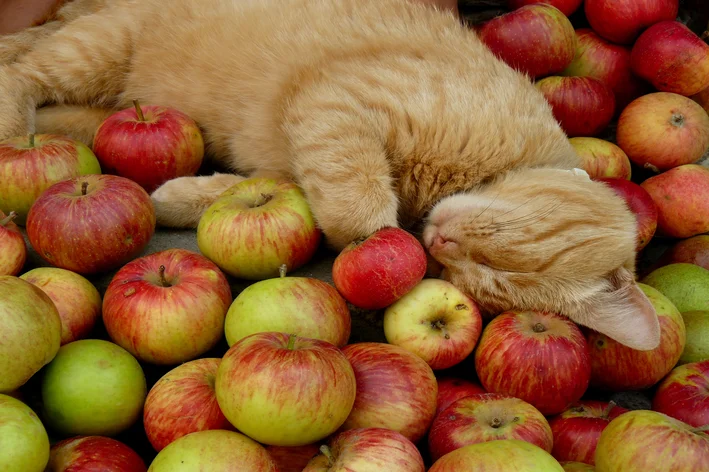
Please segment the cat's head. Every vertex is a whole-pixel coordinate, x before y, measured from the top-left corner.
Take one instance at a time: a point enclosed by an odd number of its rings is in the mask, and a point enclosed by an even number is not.
[[[442,276],[474,298],[484,310],[493,314],[509,309],[527,309],[562,313],[577,323],[602,333],[629,347],[642,350],[654,349],[659,343],[659,323],[654,308],[635,282],[636,234],[636,219],[620,197],[602,183],[591,181],[584,172],[553,169],[526,169],[512,172],[474,190],[442,199],[432,210],[426,222],[423,238],[427,250],[444,268]]]

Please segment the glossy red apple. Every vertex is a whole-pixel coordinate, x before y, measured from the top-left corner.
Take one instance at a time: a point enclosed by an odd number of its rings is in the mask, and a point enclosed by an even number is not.
[[[652,403],[652,409],[675,418],[695,427],[701,427],[709,425],[709,360],[685,364],[675,367],[662,381],[655,392]]]
[[[6,216],[0,209],[0,275],[8,275],[15,276],[19,274],[24,266],[27,258],[27,247],[23,236],[17,225],[13,221],[17,216],[17,212],[11,212]]]
[[[436,415],[458,399],[468,396],[481,393],[486,393],[485,389],[481,387],[478,383],[454,377],[446,376],[444,377],[437,377],[438,389],[437,404]]]
[[[147,468],[144,461],[135,451],[125,444],[113,438],[102,436],[77,436],[56,442],[51,448],[47,472],[146,472]]]
[[[335,259],[332,269],[333,281],[337,289],[347,301],[360,308],[374,310],[385,308],[392,304],[415,287],[424,277],[427,265],[426,254],[421,244],[413,235],[402,229],[390,227],[381,229],[366,238],[352,242],[341,251]]]
[[[310,460],[320,453],[319,443],[317,443],[300,446],[266,446],[266,449],[271,457],[278,467],[278,472],[302,472]]]
[[[549,4],[559,9],[567,17],[573,14],[582,4],[583,0],[508,0],[507,5],[510,10],[514,10],[527,5],[538,4]]]
[[[609,41],[620,44],[632,44],[644,30],[654,24],[664,20],[674,20],[677,16],[679,9],[679,0],[585,0],[584,9],[587,20],[594,31]]]
[[[632,171],[631,165],[627,156],[623,150],[615,144],[605,140],[593,137],[572,137],[569,141],[583,161],[583,168],[589,175],[590,179],[612,178],[630,180]]]
[[[636,250],[639,251],[646,247],[656,232],[658,216],[658,212],[656,204],[648,192],[641,186],[629,180],[621,179],[603,178],[598,180],[611,187],[617,194],[625,200],[630,210],[635,214],[637,221],[637,243]]]

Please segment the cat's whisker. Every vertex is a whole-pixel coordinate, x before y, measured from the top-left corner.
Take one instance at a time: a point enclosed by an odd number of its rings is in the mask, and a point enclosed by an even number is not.
[[[496,230],[513,230],[522,228],[531,224],[542,220],[558,209],[562,205],[562,201],[555,204],[551,204],[540,208],[528,214],[497,223],[493,222],[487,226],[494,226]]]

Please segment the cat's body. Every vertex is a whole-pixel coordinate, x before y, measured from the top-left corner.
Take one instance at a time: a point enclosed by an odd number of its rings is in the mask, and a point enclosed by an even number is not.
[[[610,189],[568,171],[581,165],[547,104],[528,79],[495,58],[480,41],[451,14],[403,0],[114,0],[109,6],[71,22],[6,68],[0,68],[0,139],[32,131],[34,106],[60,103],[117,109],[128,107],[133,99],[176,107],[194,118],[203,129],[209,156],[242,175],[277,175],[292,178],[302,187],[330,245],[339,248],[384,226],[410,225],[432,212],[423,239],[431,254],[446,267],[446,277],[469,292],[489,311],[514,308],[555,310],[638,348],[654,347],[659,339],[659,325],[650,305],[634,284],[635,217]],[[194,226],[209,202],[242,177],[224,174],[212,177],[186,178],[167,183],[153,194],[160,223],[173,226]],[[88,141],[97,122],[110,111],[95,110],[86,130],[68,130],[66,125],[87,116],[80,110],[49,107],[38,113],[38,132],[60,130]]]

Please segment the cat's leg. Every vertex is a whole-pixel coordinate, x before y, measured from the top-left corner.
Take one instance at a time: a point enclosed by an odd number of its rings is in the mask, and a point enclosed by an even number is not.
[[[81,142],[92,148],[94,136],[103,121],[118,110],[111,108],[98,108],[75,105],[51,105],[37,109],[35,122],[36,134],[58,134],[68,136]]]

